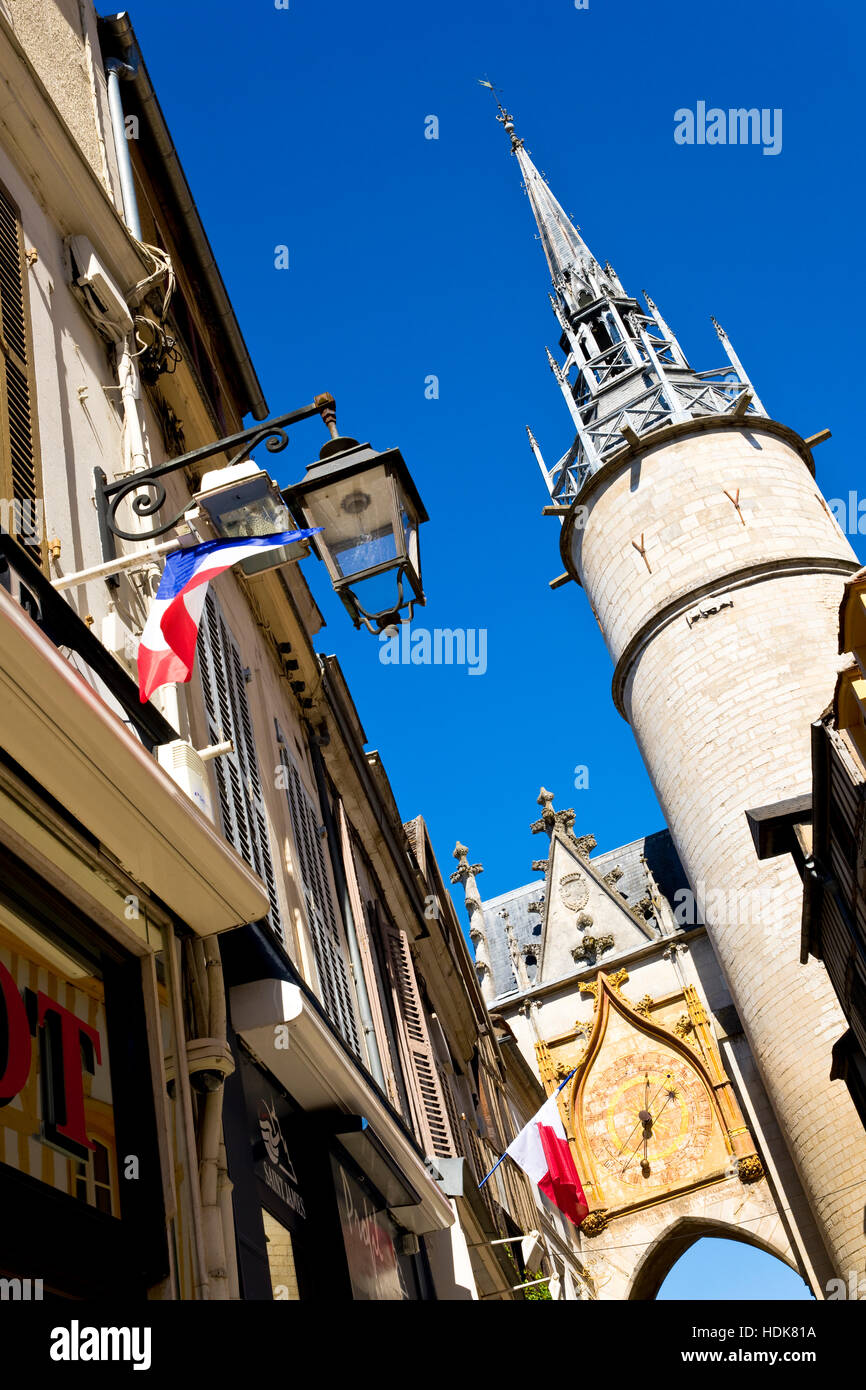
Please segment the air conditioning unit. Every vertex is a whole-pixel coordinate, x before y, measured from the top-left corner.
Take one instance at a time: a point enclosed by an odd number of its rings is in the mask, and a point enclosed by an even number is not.
[[[197,751],[186,740],[178,739],[157,747],[156,752],[159,763],[185,793],[210,820],[214,819],[205,762]]]
[[[121,292],[99,259],[89,239],[83,236],[71,236],[65,242],[69,259],[70,285],[99,331],[108,341],[116,343],[133,331],[133,321],[131,313]]]
[[[139,642],[116,611],[112,611],[103,618],[101,632],[102,645],[120,662],[127,672],[137,678],[137,658]]]

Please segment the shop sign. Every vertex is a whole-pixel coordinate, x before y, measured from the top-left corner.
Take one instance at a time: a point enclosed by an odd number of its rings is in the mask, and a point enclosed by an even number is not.
[[[58,979],[53,992],[20,988],[9,969],[0,960],[0,1109],[16,1099],[30,1084],[36,1070],[40,1071],[42,1135],[48,1142],[76,1159],[85,1159],[96,1146],[88,1136],[85,1075],[94,1076],[104,1060],[104,1050],[99,1029],[59,1002],[55,995],[61,993],[64,983]]]
[[[354,1299],[366,1301],[401,1301],[409,1297],[403,1282],[398,1256],[394,1245],[395,1225],[386,1211],[377,1208],[364,1190],[340,1162],[332,1158],[338,1207]]]

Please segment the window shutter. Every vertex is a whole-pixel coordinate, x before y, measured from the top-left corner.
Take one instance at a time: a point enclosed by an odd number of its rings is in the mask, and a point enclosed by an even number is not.
[[[277,726],[281,740],[280,759],[286,774],[286,790],[297,855],[297,860],[323,1005],[343,1038],[358,1056],[362,1056],[351,983],[346,964],[345,949],[333,900],[322,837],[319,832],[320,814],[307,792],[294,761],[288,753],[284,736]]]
[[[421,1103],[420,1124],[423,1139],[431,1156],[450,1157],[456,1154],[454,1139],[426,1021],[408,941],[405,932],[386,924],[384,931],[396,1014],[401,1021],[411,1074],[415,1079],[418,1097]]]
[[[268,921],[277,938],[283,940],[280,910],[246,689],[240,653],[213,594],[209,592],[206,598],[198,639],[198,657],[210,739],[214,744],[231,738],[235,751],[213,760],[217,784],[221,820],[225,836],[262,879],[267,889],[270,905]]]
[[[21,225],[17,209],[4,190],[0,187],[0,480],[3,501],[14,509],[15,523],[3,516],[6,529],[19,531],[19,539],[36,563],[42,566],[42,499],[34,414],[31,349],[27,309],[24,252]]]

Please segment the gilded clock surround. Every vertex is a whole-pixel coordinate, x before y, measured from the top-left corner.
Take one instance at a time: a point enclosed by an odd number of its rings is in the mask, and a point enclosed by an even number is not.
[[[539,1068],[549,1092],[576,1067],[572,1082],[560,1092],[560,1107],[569,1130],[591,1210],[581,1229],[587,1237],[601,1234],[612,1219],[738,1175],[743,1184],[760,1181],[764,1171],[744,1121],[697,990],[687,984],[673,1004],[686,1005],[689,1030],[683,1029],[683,1015],[667,1026],[651,1017],[655,1002],[646,994],[635,1006],[621,994],[629,975],[623,970],[610,977],[600,970],[594,981],[581,981],[581,991],[594,997],[594,1016],[588,1039],[585,1026],[577,1022],[571,1034],[536,1045]]]

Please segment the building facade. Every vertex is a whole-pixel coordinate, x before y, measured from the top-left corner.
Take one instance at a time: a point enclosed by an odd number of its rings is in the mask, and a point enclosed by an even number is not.
[[[864,679],[866,675],[866,625],[863,608],[866,585],[862,569],[846,583],[839,618],[839,652],[852,655],[855,661],[839,674],[832,704],[812,726],[812,794],[807,814],[795,809],[789,814],[791,848],[804,879],[801,955],[804,961],[810,956],[823,961],[849,1027],[833,1046],[833,1075],[845,1081],[862,1122],[866,1127],[866,912],[863,900],[863,805],[866,794],[866,736],[864,732]]]
[[[858,563],[815,484],[812,448],[824,435],[805,440],[768,415],[722,327],[716,327],[728,363],[711,371],[695,370],[654,302],[632,298],[609,263],[597,262],[533,165],[508,113],[499,108],[532,208],[553,282],[563,364],[547,355],[576,432],[572,445],[550,469],[531,433],[529,438],[551,497],[545,513],[560,520],[564,576],[583,587],[614,662],[613,699],[634,734],[665,816],[689,891],[693,893],[756,1070],[753,1111],[764,1093],[806,1202],[787,1196],[801,1251],[810,1250],[812,1288],[819,1296],[827,1269],[842,1275],[863,1267],[866,1142],[844,1083],[831,1079],[831,1053],[846,1024],[821,965],[799,965],[801,884],[790,859],[758,860],[746,813],[807,790],[811,779],[809,728],[832,694],[837,609],[845,581]],[[760,1147],[781,1172],[787,1162],[769,1140],[770,1119]],[[810,1228],[813,1215],[822,1248],[816,1251]],[[748,1109],[749,1082],[740,1101]]]
[[[531,828],[548,839],[548,856],[533,861],[534,881],[482,902],[473,874],[466,876],[466,901],[481,987],[492,1017],[508,1027],[526,1064],[559,1101],[590,1210],[579,1231],[580,1251],[596,1297],[603,1299],[652,1299],[675,1261],[701,1236],[725,1237],[747,1242],[780,1258],[818,1290],[832,1276],[823,1245],[762,1084],[753,1054],[670,836],[666,831],[593,857],[594,836],[574,834],[574,811],[555,811],[552,794],[541,789],[542,814]],[[648,1128],[638,1118],[644,1108],[653,1118]]]
[[[214,538],[207,516],[192,505],[203,469],[193,462],[139,488],[106,523],[105,490],[232,435],[268,409],[127,14],[100,20],[89,3],[24,0],[0,7],[0,67],[8,95],[0,116],[0,476],[0,676],[5,704],[0,741],[0,988],[4,1031],[0,1080],[0,1274],[17,1288],[39,1279],[47,1297],[323,1301],[520,1297],[523,1266],[492,1241],[520,1242],[547,1219],[518,1180],[478,1192],[482,1166],[514,1132],[497,1045],[455,922],[428,928],[429,889],[447,900],[423,830],[412,845],[337,663],[314,648],[323,621],[298,562],[228,572],[211,585],[203,610],[193,679],[140,704],[135,678],[137,646],[162,565],[148,538],[160,522],[175,545]],[[546,1258],[574,1295],[581,1272],[544,1248],[532,1269]]]

